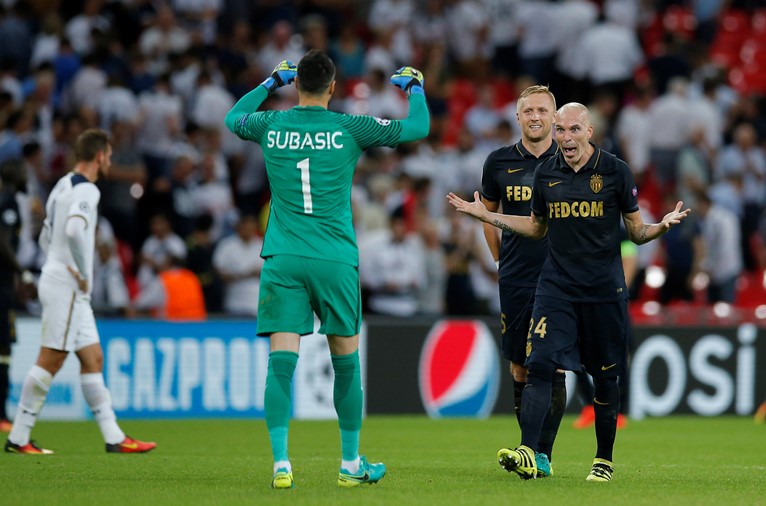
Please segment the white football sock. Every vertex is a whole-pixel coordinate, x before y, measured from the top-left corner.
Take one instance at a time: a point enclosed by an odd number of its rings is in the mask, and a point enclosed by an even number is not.
[[[31,432],[35,424],[37,417],[45,402],[53,377],[49,372],[41,367],[34,365],[29,371],[25,379],[23,384],[13,427],[8,438],[12,443],[23,446],[29,443]]]
[[[288,470],[286,471],[291,472],[291,465],[290,461],[286,460],[282,461],[277,461],[274,463],[273,472],[276,473],[278,469],[282,468]]]
[[[112,407],[110,394],[105,385],[102,373],[86,373],[81,375],[81,385],[83,394],[94,415],[94,417],[102,433],[104,439],[107,444],[117,444],[121,442],[125,439],[125,435],[116,422],[116,416]]]
[[[360,459],[358,456],[355,460],[351,461],[341,460],[341,468],[346,470],[353,474],[358,473],[360,465]]]

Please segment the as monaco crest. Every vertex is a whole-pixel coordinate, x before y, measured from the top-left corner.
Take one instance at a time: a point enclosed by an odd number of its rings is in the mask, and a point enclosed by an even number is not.
[[[603,187],[603,177],[598,174],[593,174],[590,179],[590,187],[594,193],[599,193]]]

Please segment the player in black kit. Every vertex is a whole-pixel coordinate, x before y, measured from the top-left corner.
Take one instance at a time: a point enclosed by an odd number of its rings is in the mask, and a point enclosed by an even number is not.
[[[532,185],[535,167],[542,161],[558,153],[558,147],[552,137],[552,124],[556,106],[555,98],[547,86],[533,85],[522,91],[517,102],[517,120],[521,129],[521,141],[498,149],[488,155],[483,168],[481,198],[488,211],[497,212],[501,204],[503,214],[529,217],[531,211]],[[501,347],[504,357],[509,361],[514,387],[514,405],[517,419],[520,425],[522,394],[527,381],[526,356],[526,341],[538,279],[548,251],[548,239],[536,240],[500,231],[489,223],[483,223],[484,235],[498,267],[501,314]],[[538,477],[551,476],[550,462],[553,444],[566,406],[566,387],[564,371],[559,371],[554,376],[551,404],[541,432],[539,447],[535,453]]]
[[[594,377],[597,451],[587,481],[609,482],[613,473],[612,457],[619,404],[617,377],[624,372],[627,355],[626,338],[627,291],[620,255],[620,218],[624,221],[629,238],[638,245],[657,238],[688,215],[691,209],[682,210],[682,201],[657,224],[645,224],[640,216],[634,179],[626,163],[589,142],[593,132],[588,109],[580,103],[568,103],[558,110],[554,119],[554,134],[561,153],[541,163],[536,170],[533,185],[531,217],[505,215],[488,212],[476,192],[474,202],[467,202],[450,192],[448,199],[456,209],[511,233],[539,239],[548,234],[549,253],[542,269],[537,289],[527,344],[528,378],[522,401],[522,444],[515,449],[501,449],[497,455],[502,466],[524,478],[535,478],[537,473],[534,451],[539,447],[540,432],[551,401],[551,383],[557,369],[578,370],[583,366]]]

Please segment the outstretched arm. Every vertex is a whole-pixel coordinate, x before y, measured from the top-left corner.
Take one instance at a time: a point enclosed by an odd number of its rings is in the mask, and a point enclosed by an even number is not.
[[[674,210],[664,216],[663,220],[659,223],[655,224],[645,224],[642,219],[639,211],[623,214],[623,218],[629,238],[636,244],[640,245],[656,239],[668,231],[671,227],[680,223],[692,210],[688,208],[682,211],[681,210],[683,202],[679,201]]]
[[[483,231],[486,242],[495,262],[499,262],[500,256],[501,238],[499,230],[495,227],[488,223],[483,223]],[[481,201],[490,212],[496,212],[499,208],[499,203],[488,200],[481,196]]]
[[[533,213],[528,217],[499,214],[488,211],[481,201],[478,191],[474,193],[474,202],[467,202],[453,193],[449,193],[447,199],[458,211],[474,217],[485,223],[489,224],[511,233],[534,239],[540,239],[544,237],[547,231],[547,223],[544,217],[538,216]]]

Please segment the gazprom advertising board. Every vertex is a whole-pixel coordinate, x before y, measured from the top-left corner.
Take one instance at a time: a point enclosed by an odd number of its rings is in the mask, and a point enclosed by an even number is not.
[[[173,323],[150,321],[105,321],[98,323],[104,355],[104,375],[112,396],[113,405],[119,418],[219,418],[236,417],[259,418],[264,416],[264,393],[269,351],[269,339],[255,337],[255,322],[220,321],[201,323]],[[301,352],[293,381],[293,415],[297,418],[323,419],[335,417],[332,394],[333,372],[326,338],[316,333],[301,339]],[[79,363],[71,355],[55,378],[41,415],[43,419],[82,419],[89,416],[89,409],[82,396],[79,381]],[[25,375],[35,360],[39,349],[40,321],[36,319],[20,319],[17,323],[18,343],[14,346],[11,370],[11,392],[9,407],[13,415]],[[363,385],[365,381],[364,338],[365,332],[363,327],[360,342]]]

